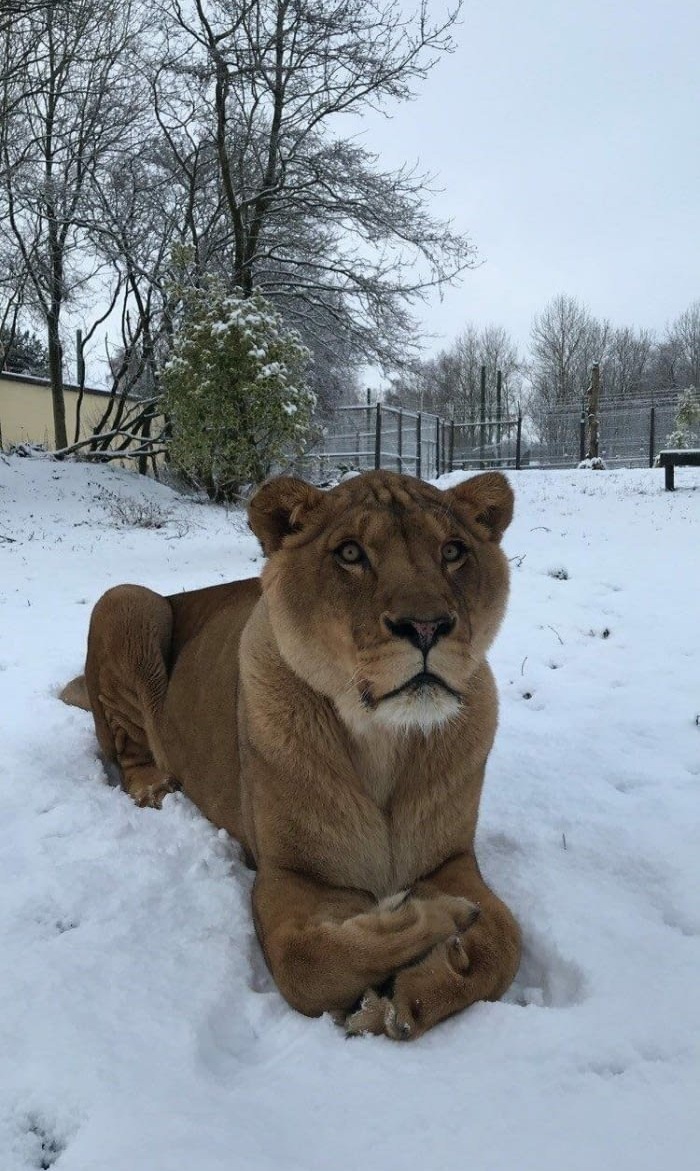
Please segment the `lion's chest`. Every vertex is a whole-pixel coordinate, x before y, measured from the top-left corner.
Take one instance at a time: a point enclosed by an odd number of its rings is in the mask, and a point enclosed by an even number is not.
[[[439,866],[464,845],[464,826],[459,817],[436,801],[411,799],[401,792],[401,778],[395,782],[392,798],[383,808],[357,786],[343,794],[337,793],[337,804],[333,810],[326,808],[316,820],[308,802],[302,824],[290,827],[295,851],[301,848],[298,860],[329,885],[368,891],[380,898],[407,888]]]

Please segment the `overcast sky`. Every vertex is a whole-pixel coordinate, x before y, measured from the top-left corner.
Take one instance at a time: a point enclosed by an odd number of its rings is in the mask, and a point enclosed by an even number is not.
[[[441,336],[428,347],[434,351],[449,343],[466,324],[502,323],[526,346],[532,317],[556,292],[567,292],[585,301],[596,315],[661,332],[669,321],[700,295],[700,0],[466,0],[456,52],[437,66],[413,103],[400,107],[389,122],[380,119],[367,125],[365,144],[379,152],[383,165],[415,160],[440,177],[436,209],[470,235],[484,263],[421,313],[425,326]]]

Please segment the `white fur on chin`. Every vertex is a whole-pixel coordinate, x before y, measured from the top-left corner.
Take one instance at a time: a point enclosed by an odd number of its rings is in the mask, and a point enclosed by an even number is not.
[[[381,726],[395,730],[407,731],[417,729],[426,733],[443,725],[458,715],[461,706],[460,701],[456,696],[440,688],[434,687],[425,687],[418,690],[409,690],[380,703],[373,715],[373,721]]]

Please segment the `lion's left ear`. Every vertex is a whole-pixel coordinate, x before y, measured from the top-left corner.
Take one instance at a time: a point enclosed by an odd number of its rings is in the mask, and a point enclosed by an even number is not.
[[[248,509],[249,526],[260,541],[266,556],[270,556],[280,547],[285,537],[302,528],[305,517],[323,500],[325,494],[313,486],[297,478],[282,476],[270,480],[262,486],[250,501]]]
[[[446,491],[446,495],[451,498],[459,511],[466,512],[468,523],[483,540],[498,542],[513,518],[514,496],[506,477],[497,472],[488,472],[473,477]]]

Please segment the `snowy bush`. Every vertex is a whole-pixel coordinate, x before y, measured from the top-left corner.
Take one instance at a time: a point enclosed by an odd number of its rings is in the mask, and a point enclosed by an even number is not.
[[[679,394],[677,411],[674,430],[667,436],[666,447],[673,449],[682,449],[687,448],[693,433],[700,425],[700,401],[697,392],[694,388],[688,388]]]
[[[173,508],[164,508],[154,500],[147,497],[137,498],[124,497],[104,488],[100,494],[100,500],[109,518],[111,524],[117,528],[128,528],[132,527],[157,530],[166,527],[172,516]]]
[[[261,482],[284,453],[301,450],[310,436],[315,397],[304,383],[309,354],[296,333],[286,328],[274,308],[257,292],[249,298],[207,290],[190,296],[186,321],[175,340],[174,351],[164,370],[165,406],[172,425],[171,453],[174,463],[192,483],[205,489],[212,499],[223,500],[235,496],[244,484]]]

